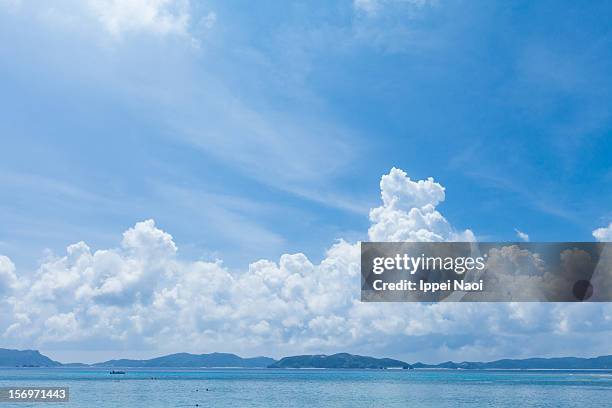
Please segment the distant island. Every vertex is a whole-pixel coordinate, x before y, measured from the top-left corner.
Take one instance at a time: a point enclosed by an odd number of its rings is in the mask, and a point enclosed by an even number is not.
[[[402,361],[386,358],[379,359],[372,357],[353,355],[346,353],[339,353],[331,355],[305,355],[286,357],[268,366],[270,368],[332,368],[355,369],[385,369],[394,368],[411,369],[410,365]]]
[[[43,355],[38,350],[13,350],[0,348],[0,366],[7,367],[57,367],[62,366],[62,364]]]
[[[251,368],[263,368],[275,363],[274,359],[266,357],[242,358],[234,354],[226,353],[195,354],[183,353],[177,353],[146,360],[133,360],[129,359],[111,360],[104,362],[94,364],[91,366],[100,367],[199,367],[228,367]]]
[[[0,348],[0,367],[76,367],[141,368],[255,368],[300,369],[316,368],[327,369],[449,369],[453,370],[502,369],[524,370],[533,369],[612,369],[612,355],[589,358],[567,357],[549,358],[505,359],[488,362],[462,362],[458,363],[450,361],[438,364],[425,364],[420,362],[411,364],[399,360],[387,358],[376,358],[345,353],[290,356],[277,360],[267,357],[244,358],[230,353],[217,353],[201,354],[177,353],[146,360],[120,359],[91,364],[73,363],[63,364],[53,360],[36,350],[13,350]]]
[[[457,363],[450,361],[434,365],[419,363],[412,364],[413,368],[430,369],[514,369],[520,370],[531,369],[612,369],[612,355],[591,358],[564,357],[554,358],[539,358],[517,359],[503,359],[490,362],[465,362]]]

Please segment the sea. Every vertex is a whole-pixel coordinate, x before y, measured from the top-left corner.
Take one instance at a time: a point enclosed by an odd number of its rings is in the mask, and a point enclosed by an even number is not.
[[[508,407],[612,407],[612,371],[535,370],[525,371],[491,370],[364,370],[272,369],[124,369],[126,374],[110,374],[109,369],[89,368],[0,368],[0,387],[69,387],[69,402],[0,402],[0,407],[103,407],[221,407],[239,408],[244,407],[368,407]]]

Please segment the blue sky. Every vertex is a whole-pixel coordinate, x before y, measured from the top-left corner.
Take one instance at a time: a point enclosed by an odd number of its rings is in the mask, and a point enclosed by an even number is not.
[[[611,220],[610,119],[610,37],[606,2],[583,7],[555,2],[382,2],[371,15],[348,2],[309,4],[297,2],[263,3],[254,8],[239,2],[203,2],[191,6],[190,37],[125,30],[117,38],[79,15],[64,2],[58,2],[54,12],[78,15],[43,19],[44,9],[27,3],[2,10],[1,114],[2,138],[0,236],[2,250],[29,266],[48,247],[56,250],[80,239],[102,246],[116,243],[116,232],[151,216],[175,235],[189,255],[217,255],[238,266],[252,259],[298,250],[318,258],[331,240],[343,236],[363,238],[368,209],[374,205],[380,176],[396,165],[415,178],[433,177],[446,185],[448,198],[443,210],[456,225],[468,226],[486,240],[513,240],[515,227],[528,233],[533,240],[589,240],[592,229]],[[216,16],[209,29],[202,25],[208,14]]]
[[[282,254],[301,252],[317,263],[336,239],[367,240],[368,210],[379,205],[379,178],[395,166],[416,180],[432,177],[446,187],[446,201],[438,207],[457,229],[470,228],[479,240],[517,241],[516,228],[535,241],[591,241],[593,230],[612,222],[612,149],[610,103],[612,96],[612,40],[609,21],[612,6],[606,2],[531,2],[358,0],[337,2],[230,2],[170,0],[116,2],[109,0],[86,2],[63,0],[42,6],[34,1],[0,0],[0,254],[8,256],[26,276],[52,253],[63,254],[68,245],[84,240],[93,249],[119,247],[122,233],[141,220],[154,219],[158,227],[172,234],[182,259],[222,260],[231,269],[245,268],[256,259],[278,259]]]

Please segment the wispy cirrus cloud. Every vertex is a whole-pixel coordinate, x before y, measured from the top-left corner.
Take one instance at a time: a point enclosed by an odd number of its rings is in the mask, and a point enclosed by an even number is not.
[[[193,228],[200,223],[184,222],[174,215],[176,203],[154,187],[162,184],[182,186],[189,196],[209,196],[206,207],[216,214],[216,229],[202,233],[210,241],[222,230],[221,222],[228,222],[225,235],[232,248],[241,245],[234,237],[257,235],[265,248],[277,248],[288,240],[282,227],[266,225],[260,220],[217,205],[216,192],[227,186],[236,203],[267,200],[278,209],[277,213],[290,217],[296,202],[330,211],[365,214],[369,206],[349,189],[338,190],[336,177],[348,173],[358,157],[360,141],[353,129],[321,112],[325,109],[310,90],[303,93],[293,77],[276,75],[291,70],[245,40],[236,41],[223,19],[226,15],[203,4],[179,0],[83,1],[63,0],[52,4],[24,0],[8,13],[0,7],[1,34],[19,39],[15,45],[2,50],[8,62],[3,68],[8,82],[29,90],[41,116],[37,123],[27,120],[29,109],[19,109],[8,97],[2,101],[21,119],[4,120],[5,132],[24,136],[9,141],[14,152],[36,158],[38,170],[48,182],[37,184],[36,180],[25,180],[19,164],[5,164],[12,191],[18,191],[16,202],[36,196],[57,196],[57,206],[29,207],[29,216],[14,217],[15,207],[1,213],[0,218],[10,218],[11,235],[7,229],[1,238],[10,246],[40,254],[40,241],[23,243],[14,231],[33,233],[31,219],[48,226],[64,223],[64,228],[48,228],[59,235],[52,247],[65,246],[64,233],[76,227],[86,212],[91,228],[102,234],[110,232],[110,223],[103,222],[94,227],[92,199],[100,198],[96,220],[103,218],[122,223],[120,214],[131,220],[131,214],[152,214],[176,221],[175,228]],[[274,197],[253,199],[242,187],[257,191],[271,191]],[[188,166],[181,166],[185,159],[174,160],[167,151],[180,151],[191,160]],[[202,222],[212,215],[192,213]],[[50,162],[57,156],[63,165],[57,166]],[[23,148],[27,143],[40,147],[35,149]],[[36,75],[28,76],[31,69],[39,70]],[[291,204],[278,203],[278,196]],[[98,147],[85,146],[84,139]],[[253,78],[242,84],[239,78]],[[184,183],[187,178],[198,183]],[[22,34],[21,27],[30,27]]]

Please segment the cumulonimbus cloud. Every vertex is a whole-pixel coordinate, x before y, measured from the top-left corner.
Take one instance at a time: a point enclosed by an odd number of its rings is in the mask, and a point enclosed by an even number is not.
[[[278,261],[262,260],[251,263],[246,271],[233,271],[221,262],[188,261],[180,258],[173,237],[159,228],[153,220],[145,220],[127,230],[118,248],[93,250],[83,242],[70,245],[64,255],[47,257],[33,274],[21,274],[7,257],[0,256],[1,334],[3,343],[15,347],[38,347],[50,349],[67,344],[80,349],[147,349],[154,353],[183,350],[197,352],[220,350],[277,356],[305,352],[357,351],[407,357],[429,354],[433,360],[443,355],[452,358],[489,355],[494,357],[553,352],[547,345],[553,335],[560,346],[566,348],[587,332],[608,332],[612,330],[612,309],[601,305],[521,304],[375,304],[359,302],[359,244],[340,240],[331,246],[320,263],[314,263],[301,253],[282,255]],[[402,170],[394,168],[380,180],[382,205],[372,210],[368,239],[379,241],[411,240],[428,241],[475,240],[471,230],[456,230],[435,207],[445,199],[444,187],[432,179],[413,181]],[[517,339],[532,339],[521,349],[517,349]],[[594,352],[605,345],[591,344]]]

